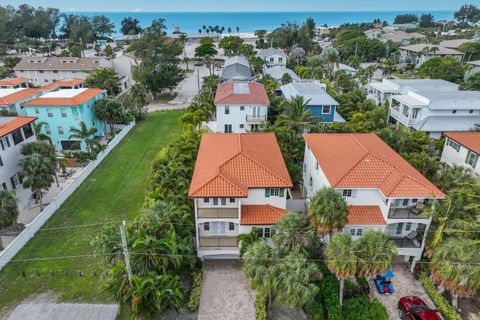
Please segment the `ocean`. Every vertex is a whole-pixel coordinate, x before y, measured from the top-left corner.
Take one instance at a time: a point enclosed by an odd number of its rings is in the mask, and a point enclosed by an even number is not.
[[[198,31],[203,25],[210,26],[218,25],[226,30],[230,27],[233,30],[232,33],[236,33],[236,28],[239,27],[241,33],[252,32],[258,29],[264,29],[270,32],[287,21],[301,23],[308,17],[312,17],[315,21],[317,26],[322,26],[326,24],[330,26],[337,26],[344,23],[371,22],[375,19],[392,23],[396,15],[406,13],[411,13],[419,15],[423,13],[429,13],[433,14],[436,20],[451,20],[453,17],[453,11],[433,11],[429,12],[419,11],[363,11],[361,12],[64,12],[90,16],[102,14],[110,18],[116,24],[116,30],[120,29],[122,19],[125,17],[130,17],[138,19],[142,27],[149,26],[153,19],[163,18],[166,20],[167,32],[170,33],[174,31],[175,27],[179,27],[181,32],[190,33],[198,33]]]

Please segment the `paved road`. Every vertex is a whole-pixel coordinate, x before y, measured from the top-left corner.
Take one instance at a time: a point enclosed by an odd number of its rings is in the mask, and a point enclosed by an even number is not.
[[[247,280],[241,271],[240,261],[236,260],[206,260],[204,263],[204,272],[198,320],[255,320],[255,314],[254,305],[255,293],[248,286]]]

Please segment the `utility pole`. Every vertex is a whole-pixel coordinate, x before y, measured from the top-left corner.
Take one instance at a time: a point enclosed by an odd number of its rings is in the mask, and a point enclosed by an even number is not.
[[[197,71],[197,93],[201,92],[200,91],[200,80],[199,69],[195,70]]]
[[[130,262],[128,249],[127,245],[125,228],[126,224],[125,220],[123,220],[122,224],[120,227],[121,236],[123,251],[125,262],[127,269],[128,277],[130,285],[132,285],[132,272]]]

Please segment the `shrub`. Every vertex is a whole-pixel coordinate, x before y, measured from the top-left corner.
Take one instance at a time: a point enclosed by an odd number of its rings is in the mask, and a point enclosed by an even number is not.
[[[260,291],[262,292],[257,292],[257,294],[255,300],[255,306],[256,320],[267,320],[267,306],[268,294],[265,292]]]
[[[339,300],[339,282],[335,276],[332,275],[328,276],[322,281],[321,288],[322,295],[324,299],[324,303],[327,314],[327,320],[338,320],[343,319],[342,311],[340,307]]]
[[[420,280],[427,293],[433,301],[446,320],[461,320],[462,318],[458,312],[451,306],[447,300],[442,294],[438,292],[435,286],[426,274],[422,272],[420,275]]]
[[[305,307],[304,310],[310,320],[323,320],[325,319],[324,314],[324,308],[323,304],[319,301],[318,300],[314,300],[314,301]]]
[[[345,320],[368,320],[372,319],[381,320],[389,320],[388,314],[384,306],[378,300],[370,301],[368,297],[364,296],[359,296],[354,298],[346,300],[343,306],[343,312]]]
[[[196,271],[192,273],[193,282],[192,289],[190,295],[189,301],[187,306],[189,310],[194,311],[198,310],[200,302],[201,289],[202,283],[202,271],[200,270],[201,271]]]

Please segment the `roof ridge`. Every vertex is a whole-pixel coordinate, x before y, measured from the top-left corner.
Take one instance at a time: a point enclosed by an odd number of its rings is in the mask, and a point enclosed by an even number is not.
[[[268,172],[282,181],[286,184],[290,184],[290,183],[281,177],[279,176],[268,168],[263,165],[254,159],[244,152],[242,151],[239,152],[256,164]]]
[[[189,193],[192,195],[199,191],[199,190],[207,185],[217,178],[221,178],[222,179],[228,183],[236,189],[242,193],[245,193],[245,191],[241,189],[234,183],[230,180],[222,173],[218,173],[218,174],[214,176],[205,183],[200,186],[196,188],[192,191]]]
[[[411,176],[406,174],[403,174],[402,178],[399,181],[399,182],[406,178],[412,180],[417,183],[421,185],[427,189],[431,190],[432,188],[426,185],[426,184]],[[398,186],[398,182],[393,189],[392,187],[392,191],[393,190]],[[441,192],[443,193],[442,191],[435,186],[433,187],[436,188]],[[435,195],[435,192],[432,192],[432,195]]]
[[[337,181],[333,184],[335,186],[339,184],[345,177],[355,169],[358,165],[369,153],[370,152],[366,151],[366,154],[357,161],[342,177]]]

